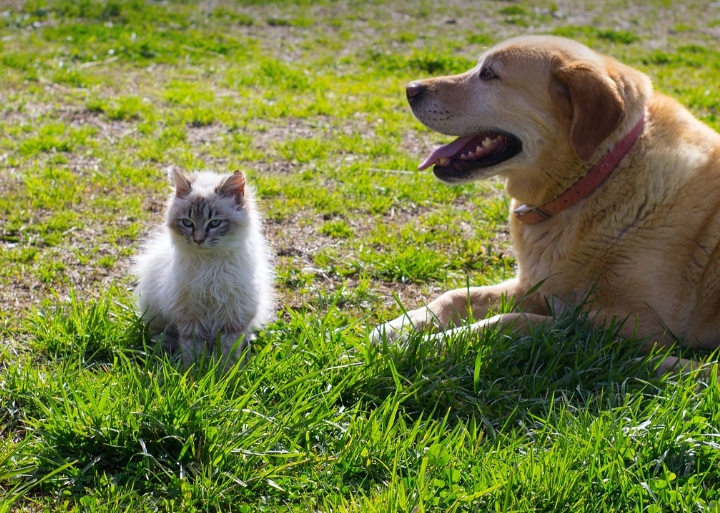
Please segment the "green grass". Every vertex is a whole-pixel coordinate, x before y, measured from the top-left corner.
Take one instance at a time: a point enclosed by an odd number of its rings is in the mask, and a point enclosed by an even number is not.
[[[401,346],[369,345],[369,330],[449,288],[496,283],[515,274],[506,223],[508,204],[499,179],[451,188],[414,169],[431,147],[448,139],[423,128],[411,115],[404,99],[404,85],[415,78],[465,71],[486,47],[507,37],[530,32],[571,36],[650,74],[657,89],[673,96],[718,130],[720,62],[716,32],[720,9],[700,3],[642,2],[463,2],[446,6],[421,0],[367,2],[360,6],[329,1],[152,2],[140,0],[35,0],[0,9],[0,436],[0,511],[213,511],[384,512],[527,511],[720,512],[720,389],[714,376],[653,377],[651,358],[638,359],[643,341],[618,337],[619,319],[605,330],[591,329],[580,311],[566,313],[557,324],[520,339],[498,331],[428,340],[414,336]],[[150,342],[134,310],[128,265],[143,236],[160,221],[168,186],[162,169],[171,164],[189,169],[243,170],[257,192],[278,261],[279,312],[240,365],[224,370],[210,357],[188,371]]]

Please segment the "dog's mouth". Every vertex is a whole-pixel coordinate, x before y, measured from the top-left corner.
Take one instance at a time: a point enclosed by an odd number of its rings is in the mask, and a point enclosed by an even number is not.
[[[522,150],[522,143],[518,138],[511,134],[503,132],[486,132],[476,135],[460,137],[448,144],[435,148],[418,167],[420,171],[434,165],[434,173],[439,179],[453,181],[469,178],[473,170],[495,166],[512,158]]]

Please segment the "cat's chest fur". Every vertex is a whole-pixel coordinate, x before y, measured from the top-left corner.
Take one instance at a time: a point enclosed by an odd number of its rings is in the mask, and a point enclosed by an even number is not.
[[[170,281],[173,291],[169,296],[174,298],[175,308],[179,308],[189,317],[193,317],[198,320],[208,317],[216,318],[218,322],[223,323],[238,316],[245,317],[250,311],[257,300],[258,290],[256,283],[255,266],[246,251],[238,250],[233,254],[218,256],[201,254],[192,256],[176,254],[168,273],[176,278]]]

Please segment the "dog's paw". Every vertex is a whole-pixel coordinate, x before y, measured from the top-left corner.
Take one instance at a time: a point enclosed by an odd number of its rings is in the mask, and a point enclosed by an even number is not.
[[[370,341],[376,344],[384,342],[393,343],[403,343],[411,333],[418,332],[431,332],[437,329],[433,320],[434,318],[427,309],[421,309],[409,312],[391,321],[376,327],[370,334]]]
[[[370,340],[373,344],[379,344],[384,342],[393,343],[401,343],[405,341],[408,335],[414,328],[410,322],[406,319],[404,324],[396,322],[403,319],[396,319],[376,327],[372,331],[369,336]]]

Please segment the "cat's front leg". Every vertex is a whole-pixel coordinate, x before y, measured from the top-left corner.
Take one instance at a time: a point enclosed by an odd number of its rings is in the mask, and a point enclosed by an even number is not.
[[[211,357],[215,351],[213,349],[217,344],[222,357],[227,359],[230,364],[234,363],[238,361],[254,336],[252,332],[234,331],[230,332],[222,331],[215,333],[200,332],[192,326],[179,326],[178,346],[181,352],[184,365],[188,367],[200,357],[204,354]]]
[[[181,352],[182,360],[185,367],[188,368],[202,355],[205,348],[204,337],[199,337],[197,331],[192,323],[182,323],[177,328],[178,334],[177,345]]]
[[[161,344],[163,350],[171,354],[177,351],[179,347],[179,334],[176,326],[172,324],[167,324],[162,329],[157,331],[151,335],[151,341],[157,344]]]
[[[241,359],[243,353],[254,337],[254,334],[250,332],[231,332],[220,335],[220,346],[223,356],[228,358],[229,362],[234,363]]]

